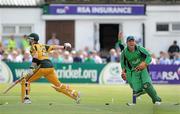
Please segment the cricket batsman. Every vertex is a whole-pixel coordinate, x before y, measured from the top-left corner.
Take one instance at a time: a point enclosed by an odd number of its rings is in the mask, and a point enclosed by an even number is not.
[[[157,95],[156,91],[153,86],[152,83],[150,76],[148,72],[147,66],[150,64],[151,60],[151,56],[150,54],[144,47],[137,45],[133,36],[128,36],[126,41],[127,45],[123,50],[121,55],[121,59],[122,75],[121,73],[122,78],[128,82],[133,91],[133,95],[139,96],[140,95],[145,91],[150,97],[151,98],[153,103],[156,104],[160,105],[161,103],[161,98]]]
[[[70,86],[63,84],[59,81],[56,73],[52,63],[49,59],[48,56],[48,52],[55,49],[64,49],[71,48],[71,44],[69,43],[64,43],[64,46],[58,45],[46,45],[38,43],[39,39],[39,38],[38,34],[34,33],[31,33],[28,37],[30,45],[31,45],[30,53],[31,53],[33,59],[32,60],[32,64],[29,71],[31,75],[30,77],[26,77],[21,83],[22,95],[22,102],[25,104],[29,104],[31,103],[30,96],[30,83],[36,80],[37,80],[43,76],[51,83],[54,85],[52,87],[57,91],[64,94],[69,97],[73,99],[78,103],[80,102],[80,93],[70,87]],[[31,69],[36,69],[35,72]]]

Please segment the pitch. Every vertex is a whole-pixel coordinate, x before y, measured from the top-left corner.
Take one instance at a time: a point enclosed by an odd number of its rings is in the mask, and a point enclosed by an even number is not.
[[[126,103],[128,102],[132,102],[132,95],[131,90],[128,85],[102,85],[90,84],[92,85],[86,84],[72,84],[71,86],[82,92],[81,93],[81,104],[77,104],[72,100],[62,94],[60,94],[53,89],[49,83],[47,84],[37,83],[33,83],[31,90],[31,96],[32,104],[23,105],[20,101],[21,97],[20,96],[20,84],[14,88],[6,95],[0,94],[0,114],[136,114],[134,113],[141,114],[180,114],[180,85],[154,85],[158,93],[162,98],[163,102],[162,104],[158,106],[152,104],[150,98],[146,95],[142,95],[141,99],[137,99],[137,105],[133,106],[127,106]],[[6,88],[7,84],[0,84],[0,93]]]

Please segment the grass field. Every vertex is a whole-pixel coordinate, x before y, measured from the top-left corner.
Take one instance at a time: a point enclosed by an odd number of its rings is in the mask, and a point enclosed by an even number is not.
[[[141,100],[138,99],[137,102],[138,104],[134,106],[127,106],[126,103],[131,101],[132,98],[131,91],[128,85],[96,85],[80,84],[76,84],[70,85],[77,89],[81,91],[81,100],[82,98],[81,104],[76,104],[74,101],[52,89],[50,84],[43,84],[33,83],[31,90],[31,96],[32,104],[25,105],[20,102],[20,85],[17,86],[11,91],[6,95],[0,94],[0,114],[180,114],[180,85],[155,85],[156,90],[161,97],[163,101],[162,105],[157,106],[152,104],[150,99],[147,95],[143,95]],[[0,84],[0,93],[8,85]],[[109,105],[105,105],[105,103],[109,103]]]

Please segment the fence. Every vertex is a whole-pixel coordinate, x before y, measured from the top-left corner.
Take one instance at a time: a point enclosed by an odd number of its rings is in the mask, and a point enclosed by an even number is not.
[[[64,83],[91,83],[110,84],[123,84],[127,82],[123,81],[120,75],[121,73],[121,68],[119,63],[98,64],[83,63],[75,63],[71,64],[55,64],[56,71],[58,76],[59,80]],[[149,70],[153,83],[160,84],[180,84],[180,65],[149,65]],[[4,62],[0,62],[0,83],[9,83],[19,78],[20,77],[22,72],[26,73],[27,72],[30,65],[30,63],[15,63],[9,62],[5,64]],[[47,82],[47,80],[46,79],[42,77],[39,81],[38,79],[37,82]]]

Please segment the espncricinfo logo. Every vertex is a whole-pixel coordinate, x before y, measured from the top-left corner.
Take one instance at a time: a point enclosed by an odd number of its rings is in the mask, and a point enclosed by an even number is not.
[[[84,70],[81,68],[80,67],[76,69],[72,69],[72,66],[70,65],[67,66],[69,67],[64,67],[61,69],[56,71],[58,74],[59,78],[75,79],[89,79],[93,82],[96,82],[98,78],[98,74],[97,70],[91,70],[93,69],[89,70],[86,70],[88,69]]]

